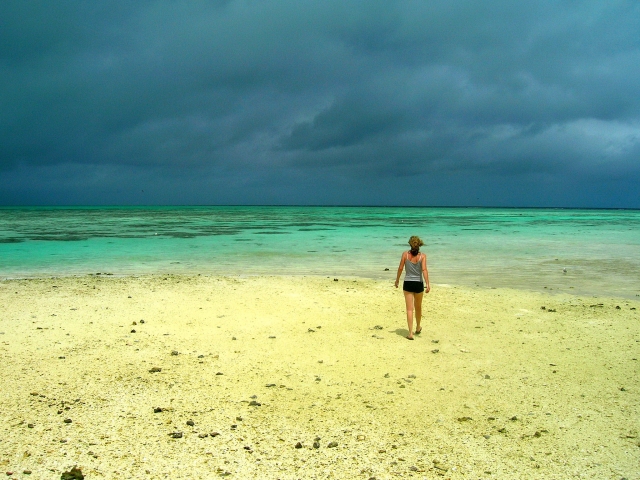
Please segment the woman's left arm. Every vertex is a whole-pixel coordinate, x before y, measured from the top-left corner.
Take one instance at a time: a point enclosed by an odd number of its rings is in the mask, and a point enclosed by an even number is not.
[[[423,254],[422,264],[422,268],[425,282],[425,292],[429,294],[430,288],[429,277],[428,273],[427,264],[427,259],[426,254]]]

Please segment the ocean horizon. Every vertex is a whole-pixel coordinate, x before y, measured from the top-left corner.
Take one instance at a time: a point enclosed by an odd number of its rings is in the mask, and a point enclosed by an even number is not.
[[[640,209],[523,208],[511,207],[274,206],[25,206],[21,207],[0,207],[0,278],[19,278],[95,274],[132,275],[157,274],[258,275],[314,275],[362,277],[393,281],[401,254],[411,234],[422,236],[432,283],[498,288],[502,287],[603,296],[637,297],[640,293]]]

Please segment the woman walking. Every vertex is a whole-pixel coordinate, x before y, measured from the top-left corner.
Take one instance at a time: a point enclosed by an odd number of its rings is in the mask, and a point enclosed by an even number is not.
[[[406,268],[405,276],[403,286],[403,291],[405,299],[408,330],[407,339],[413,340],[413,312],[415,307],[416,325],[415,334],[420,334],[422,329],[421,325],[423,292],[429,293],[430,289],[426,256],[424,253],[420,253],[419,249],[424,244],[420,238],[416,236],[412,236],[409,240],[410,250],[403,253],[400,262],[394,287],[398,288],[400,277],[404,268]]]

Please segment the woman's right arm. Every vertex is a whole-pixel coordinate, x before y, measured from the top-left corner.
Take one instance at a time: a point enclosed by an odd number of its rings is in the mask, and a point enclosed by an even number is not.
[[[395,283],[395,287],[398,288],[400,277],[402,273],[404,267],[405,261],[406,253],[405,251],[402,255],[398,269],[397,273],[397,277]]]

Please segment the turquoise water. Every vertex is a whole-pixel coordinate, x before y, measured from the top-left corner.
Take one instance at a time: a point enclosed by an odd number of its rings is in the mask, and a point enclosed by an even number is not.
[[[122,275],[153,273],[189,273],[233,275],[283,274],[369,277],[393,281],[400,256],[410,235],[421,235],[426,245],[422,248],[428,255],[431,281],[436,284],[457,284],[573,292],[582,294],[636,297],[640,292],[640,210],[616,210],[356,207],[189,207],[37,208],[0,208],[0,278],[99,273]]]

